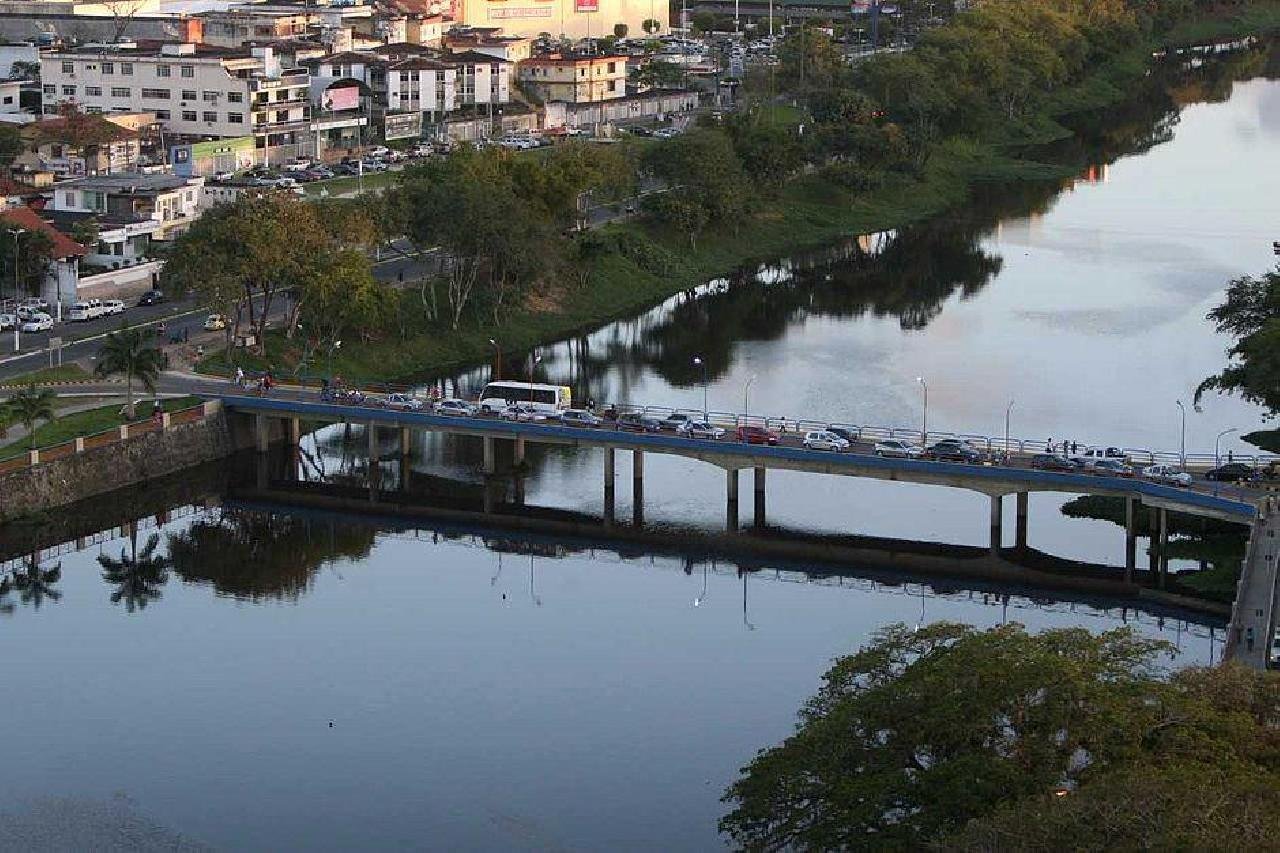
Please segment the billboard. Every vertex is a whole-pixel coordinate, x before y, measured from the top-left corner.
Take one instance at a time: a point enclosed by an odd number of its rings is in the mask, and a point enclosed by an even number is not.
[[[402,113],[387,113],[384,118],[384,139],[388,141],[397,139],[421,137],[423,113],[417,111]]]
[[[338,112],[359,109],[360,105],[359,101],[360,95],[359,88],[354,86],[338,88],[331,88],[325,91],[322,100],[324,111]]]
[[[599,0],[575,0],[575,12],[580,13],[594,13],[599,11]]]
[[[243,136],[170,147],[170,161],[174,168],[175,174],[186,177],[198,175],[210,175],[220,171],[237,171],[248,168],[255,163],[255,144],[253,136]]]

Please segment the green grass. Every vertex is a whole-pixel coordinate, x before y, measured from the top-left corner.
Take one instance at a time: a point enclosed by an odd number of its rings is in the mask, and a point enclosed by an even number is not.
[[[44,383],[82,381],[91,381],[94,376],[77,364],[72,363],[22,374],[0,380],[0,385],[7,386],[14,386],[23,385],[33,382],[39,384]]]
[[[109,405],[62,416],[36,427],[33,434],[34,445],[30,437],[25,437],[0,447],[0,460],[8,459],[26,453],[30,447],[49,447],[73,440],[78,437],[91,435],[115,428],[125,422],[120,413],[122,402],[115,402]],[[162,408],[166,411],[175,411],[195,405],[200,399],[193,397],[183,397],[162,401]],[[139,409],[139,417],[144,411],[148,416],[151,410],[149,405],[141,405]]]
[[[327,189],[331,196],[353,191],[360,190],[361,180],[358,176],[348,176],[305,184],[304,188],[309,196],[319,196],[322,190]],[[363,179],[363,186],[365,191],[390,187],[395,181],[399,172],[383,172],[366,174]]]

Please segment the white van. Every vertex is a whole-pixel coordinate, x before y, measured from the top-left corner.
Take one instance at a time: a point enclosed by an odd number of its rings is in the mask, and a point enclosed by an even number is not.
[[[102,303],[102,316],[111,316],[123,314],[125,310],[125,305],[123,301],[117,300],[104,300]]]
[[[76,303],[70,306],[66,315],[66,319],[70,322],[85,322],[94,319],[100,315],[100,311],[93,306],[87,303]]]

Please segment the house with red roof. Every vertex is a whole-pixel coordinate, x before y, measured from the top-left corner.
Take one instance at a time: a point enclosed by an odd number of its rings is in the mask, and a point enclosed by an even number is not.
[[[23,284],[31,291],[18,296],[39,296],[53,305],[69,306],[76,302],[79,283],[79,261],[87,252],[86,248],[61,232],[31,208],[19,205],[0,211],[0,239],[6,241],[2,251],[7,257],[16,247],[21,260],[23,250],[34,250],[30,245],[34,235],[39,235],[39,243],[47,248],[48,259],[43,280]]]

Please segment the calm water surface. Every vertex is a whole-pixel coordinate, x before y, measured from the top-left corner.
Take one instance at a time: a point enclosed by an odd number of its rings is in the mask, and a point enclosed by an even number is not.
[[[42,554],[43,568],[62,567],[40,606],[14,592],[0,601],[0,717],[9,733],[0,778],[0,849],[91,847],[108,825],[141,845],[273,850],[378,848],[699,850],[718,847],[719,793],[754,752],[783,738],[832,657],[853,650],[883,624],[951,619],[984,626],[1015,618],[1035,628],[1081,624],[1097,631],[1127,623],[1178,644],[1182,662],[1210,662],[1218,650],[1209,628],[1146,614],[963,591],[940,595],[936,584],[883,585],[851,578],[819,582],[795,570],[740,575],[728,564],[452,538],[296,515],[267,516],[214,507],[184,512],[136,535],[169,564],[146,584],[107,582],[96,557],[134,551],[124,532]],[[539,371],[595,397],[701,407],[703,390],[691,356],[707,358],[711,408],[738,410],[749,377],[752,411],[909,426],[920,418],[919,374],[930,382],[930,423],[940,429],[1000,432],[1011,399],[1015,435],[1176,446],[1176,400],[1220,365],[1224,343],[1202,320],[1230,277],[1268,267],[1279,187],[1280,83],[1260,79],[1236,85],[1227,100],[1141,114],[1132,122],[1150,150],[1118,159],[1062,192],[992,194],[965,214],[875,241],[769,266],[547,351]],[[983,545],[987,501],[961,491],[779,474],[769,476],[770,521],[789,528]],[[691,461],[655,456],[646,461],[647,516],[655,525],[723,523],[723,474]],[[525,497],[530,503],[599,513],[601,458],[589,452],[535,449]],[[1063,519],[1060,496],[1032,496],[1031,544],[1056,554],[1116,564],[1123,534],[1111,523]],[[418,471],[477,482],[474,446],[419,437]],[[1189,444],[1203,449],[1221,428],[1258,426],[1258,412],[1236,401],[1214,398],[1188,422]],[[334,429],[307,442],[313,457],[341,469],[340,437]],[[626,480],[618,485],[619,516],[627,514]]]

